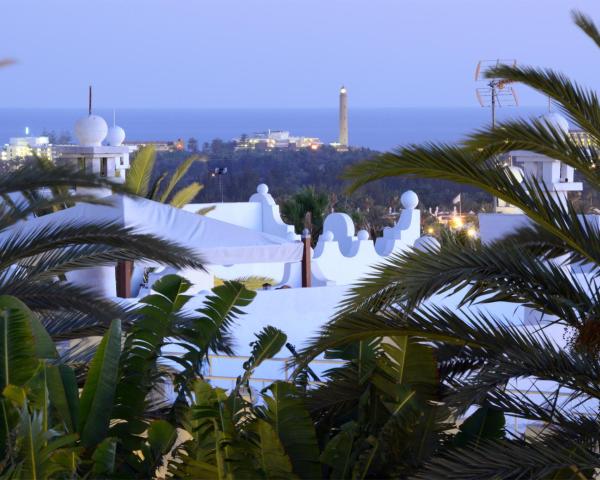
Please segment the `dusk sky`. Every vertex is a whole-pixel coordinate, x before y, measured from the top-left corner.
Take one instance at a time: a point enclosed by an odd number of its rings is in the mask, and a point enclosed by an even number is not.
[[[96,104],[103,107],[188,107],[192,108],[279,107],[336,107],[338,86],[346,84],[353,107],[401,107],[476,106],[473,73],[478,58],[517,58],[520,62],[553,67],[596,89],[600,87],[600,53],[570,21],[570,9],[579,7],[600,22],[599,0],[147,0],[4,0],[0,9],[0,58],[13,57],[19,64],[0,70],[0,107],[85,107],[88,83],[94,84]],[[542,105],[546,100],[520,87],[522,105]]]

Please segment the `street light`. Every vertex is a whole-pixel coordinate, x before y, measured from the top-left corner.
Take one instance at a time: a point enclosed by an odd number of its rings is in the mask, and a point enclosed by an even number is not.
[[[219,181],[219,186],[221,197],[221,203],[225,202],[224,201],[223,189],[222,180],[222,176],[227,174],[229,172],[228,171],[227,167],[216,167],[211,173],[211,177],[217,177]]]

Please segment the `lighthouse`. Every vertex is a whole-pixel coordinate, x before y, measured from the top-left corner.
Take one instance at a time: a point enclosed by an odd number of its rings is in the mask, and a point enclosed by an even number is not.
[[[339,141],[340,147],[344,148],[348,148],[348,113],[347,94],[347,90],[343,85],[340,90],[339,99]]]

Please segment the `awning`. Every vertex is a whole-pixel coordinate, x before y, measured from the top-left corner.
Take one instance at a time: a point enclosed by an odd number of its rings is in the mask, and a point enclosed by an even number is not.
[[[210,218],[143,198],[113,195],[104,199],[112,205],[79,204],[70,208],[40,217],[30,219],[14,228],[37,228],[49,223],[83,221],[113,222],[118,225],[133,228],[136,233],[151,234],[160,238],[174,242],[196,251],[206,265],[227,265],[251,263],[280,263],[297,262],[301,260],[303,248],[300,242],[292,241]]]

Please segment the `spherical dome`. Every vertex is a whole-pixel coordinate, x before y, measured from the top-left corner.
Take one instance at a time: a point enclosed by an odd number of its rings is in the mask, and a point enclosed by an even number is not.
[[[414,209],[417,205],[419,200],[417,195],[414,191],[410,190],[403,193],[400,200],[402,205],[405,209]]]
[[[524,179],[524,172],[522,168],[512,165],[507,167],[508,169],[519,183],[522,183]]]
[[[565,117],[558,113],[548,113],[540,117],[540,120],[553,128],[554,130],[568,134],[570,129],[568,120]]]
[[[105,139],[106,144],[109,146],[121,146],[125,139],[125,133],[124,129],[120,127],[115,125],[108,129],[108,133]]]
[[[441,245],[439,241],[435,237],[428,235],[424,235],[415,241],[414,245],[414,249],[421,251],[439,251]]]
[[[89,115],[89,116],[82,118],[76,122],[74,130],[80,145],[85,146],[100,146],[107,135],[108,131],[108,126],[106,122],[102,117],[95,115]]]
[[[334,233],[328,230],[329,231],[322,232],[324,233],[320,236],[322,237],[324,241],[333,241],[334,237]]]
[[[360,241],[364,241],[369,239],[369,235],[368,231],[364,230],[360,230],[357,234],[357,239]]]
[[[264,184],[259,184],[257,187],[257,193],[262,194],[264,195],[268,193],[269,189],[267,185],[263,183]]]

